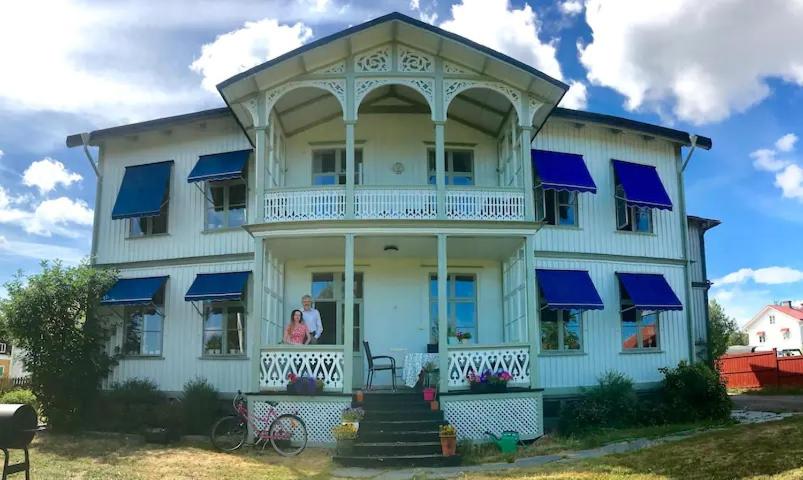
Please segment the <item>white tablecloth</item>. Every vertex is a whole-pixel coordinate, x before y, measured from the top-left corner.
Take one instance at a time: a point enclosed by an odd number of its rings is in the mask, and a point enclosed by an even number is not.
[[[404,381],[405,385],[412,388],[417,383],[419,375],[424,365],[429,362],[434,362],[437,366],[439,357],[437,353],[407,353],[405,356],[403,369]]]

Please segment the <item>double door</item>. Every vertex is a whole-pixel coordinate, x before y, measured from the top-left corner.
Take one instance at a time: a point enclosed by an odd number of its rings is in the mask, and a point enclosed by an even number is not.
[[[319,340],[318,344],[342,345],[345,313],[345,280],[343,272],[318,272],[312,274],[311,283],[311,294],[313,298],[314,306],[320,313],[323,327],[323,333]],[[363,276],[361,272],[354,272],[354,316],[352,352],[354,369],[353,376],[356,385],[363,380],[363,330],[362,326],[364,314],[363,293]]]

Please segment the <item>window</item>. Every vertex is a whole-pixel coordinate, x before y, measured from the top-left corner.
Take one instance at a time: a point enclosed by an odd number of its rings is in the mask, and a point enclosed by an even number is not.
[[[628,296],[626,290],[620,285],[620,304],[622,349],[626,351],[655,349],[659,348],[659,312],[638,309],[633,302]]]
[[[204,340],[203,355],[245,355],[245,307],[243,301],[237,302],[208,302],[205,313],[203,335]]]
[[[346,149],[322,149],[313,151],[312,180],[312,185],[346,185]],[[362,149],[355,149],[355,177],[354,184],[362,184]]]
[[[624,197],[624,191],[622,185],[616,185],[616,205],[617,229],[621,231],[627,231],[647,233],[652,233],[652,209],[647,207],[629,206]]]
[[[124,310],[124,317],[126,321],[124,332],[124,354],[128,356],[160,356],[162,352],[163,320],[164,287],[154,296],[153,302],[148,305],[127,306]]]
[[[10,354],[10,349],[7,343],[0,341],[0,354],[2,354],[6,355]]]
[[[769,324],[775,324],[775,317],[774,315],[770,315],[769,318]]]
[[[455,337],[458,332],[471,334],[470,343],[477,343],[477,336],[478,332],[477,323],[476,276],[472,274],[449,274],[447,284],[448,337]],[[430,278],[430,343],[438,343],[438,298],[437,275],[432,274]]]
[[[246,221],[247,184],[243,179],[214,182],[207,182],[206,209],[206,229],[211,230],[237,227],[243,225]]]
[[[168,221],[168,199],[164,198],[159,215],[156,216],[129,218],[129,235],[132,237],[141,237],[167,233]],[[166,198],[169,193],[166,193]]]
[[[540,186],[535,188],[535,193],[536,211],[539,219],[550,225],[577,226],[578,198],[577,192],[565,191],[559,191],[548,189],[544,189]]]
[[[766,339],[766,337],[765,332],[757,332],[758,339],[759,343],[765,343]]]
[[[318,342],[320,344],[343,344],[343,327],[345,319],[345,273],[324,272],[312,274],[311,294],[314,308],[319,310],[321,317],[323,332]],[[362,352],[361,320],[363,311],[363,274],[355,271],[353,292],[354,300],[353,335],[353,352]]]
[[[465,150],[447,149],[445,152],[445,183],[448,185],[474,185],[473,150]],[[436,184],[436,173],[435,150],[431,149],[428,152],[428,183],[433,185]]]
[[[782,335],[783,339],[787,340],[791,338],[790,330],[788,329],[782,329]]]
[[[581,341],[582,329],[582,311],[578,310],[555,310],[542,307],[540,320],[541,338],[541,345],[542,351],[548,352],[559,351],[580,351],[582,347]]]

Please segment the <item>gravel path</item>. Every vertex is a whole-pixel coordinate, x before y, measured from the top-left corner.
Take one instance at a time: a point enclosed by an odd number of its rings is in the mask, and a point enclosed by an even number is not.
[[[803,412],[803,395],[732,395],[731,397],[736,408],[744,410],[748,410],[770,412]]]

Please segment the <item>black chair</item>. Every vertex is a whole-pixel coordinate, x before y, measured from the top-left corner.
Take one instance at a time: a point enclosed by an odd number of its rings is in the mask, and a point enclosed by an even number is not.
[[[393,391],[396,391],[396,369],[395,360],[393,357],[385,355],[376,356],[372,356],[369,344],[367,341],[363,341],[364,348],[367,359],[369,372],[367,379],[366,390],[370,390],[372,386],[373,376],[375,371],[381,371],[390,370],[392,374],[392,381]],[[375,365],[373,361],[379,359],[390,360],[390,364]]]

